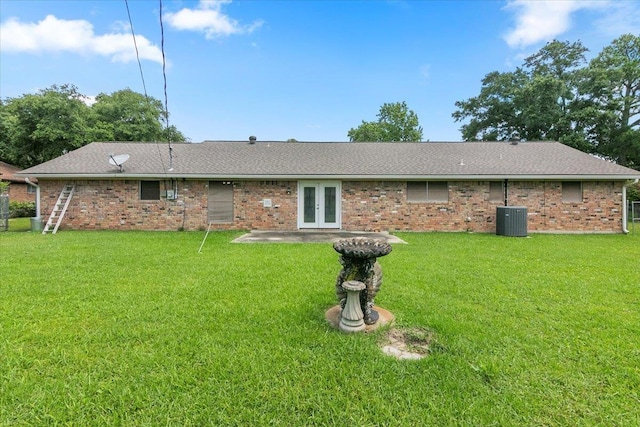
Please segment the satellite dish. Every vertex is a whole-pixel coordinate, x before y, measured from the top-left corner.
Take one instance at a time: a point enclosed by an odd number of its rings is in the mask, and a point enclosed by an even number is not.
[[[121,173],[123,170],[122,165],[131,157],[127,154],[116,155],[110,154],[109,157],[109,164],[119,167]]]

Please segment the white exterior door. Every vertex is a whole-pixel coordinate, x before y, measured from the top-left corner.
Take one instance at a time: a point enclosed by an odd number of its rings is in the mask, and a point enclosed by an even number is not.
[[[330,228],[337,229],[341,228],[341,209],[340,205],[341,197],[341,189],[340,182],[299,182],[298,189],[298,228]]]

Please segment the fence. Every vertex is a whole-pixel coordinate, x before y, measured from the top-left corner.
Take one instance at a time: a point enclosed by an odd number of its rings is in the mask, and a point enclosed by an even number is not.
[[[8,231],[9,215],[9,195],[0,195],[0,231]]]

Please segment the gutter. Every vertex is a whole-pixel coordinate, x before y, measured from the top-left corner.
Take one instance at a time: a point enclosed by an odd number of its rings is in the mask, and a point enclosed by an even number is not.
[[[627,187],[634,184],[638,183],[639,179],[636,178],[633,182],[630,182],[623,185],[622,192],[622,202],[623,206],[622,219],[622,232],[627,235],[630,231],[627,229],[628,215],[627,192]]]
[[[177,173],[107,173],[81,174],[63,173],[39,174],[33,175],[39,179],[118,179],[129,180],[152,179],[194,179],[259,180],[374,180],[408,181],[421,180],[459,181],[470,180],[477,181],[502,180],[507,179],[515,181],[530,181],[534,180],[553,181],[601,181],[605,180],[620,181],[638,179],[639,175],[592,174],[584,175],[561,175],[557,174],[543,175],[526,174],[528,175],[496,174],[467,174],[463,175],[447,174],[434,175],[430,174],[409,174],[405,175],[391,174],[368,175],[358,174],[304,174],[300,173],[288,174],[280,174],[268,173],[264,174],[222,173]]]
[[[26,183],[36,188],[36,219],[40,219],[40,186],[30,181],[28,177],[26,177],[25,180]]]

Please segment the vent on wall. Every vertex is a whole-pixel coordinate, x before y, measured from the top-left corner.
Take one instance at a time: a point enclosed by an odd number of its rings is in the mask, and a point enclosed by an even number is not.
[[[517,237],[527,237],[527,208],[520,206],[497,206],[496,223],[496,234],[499,235]]]

